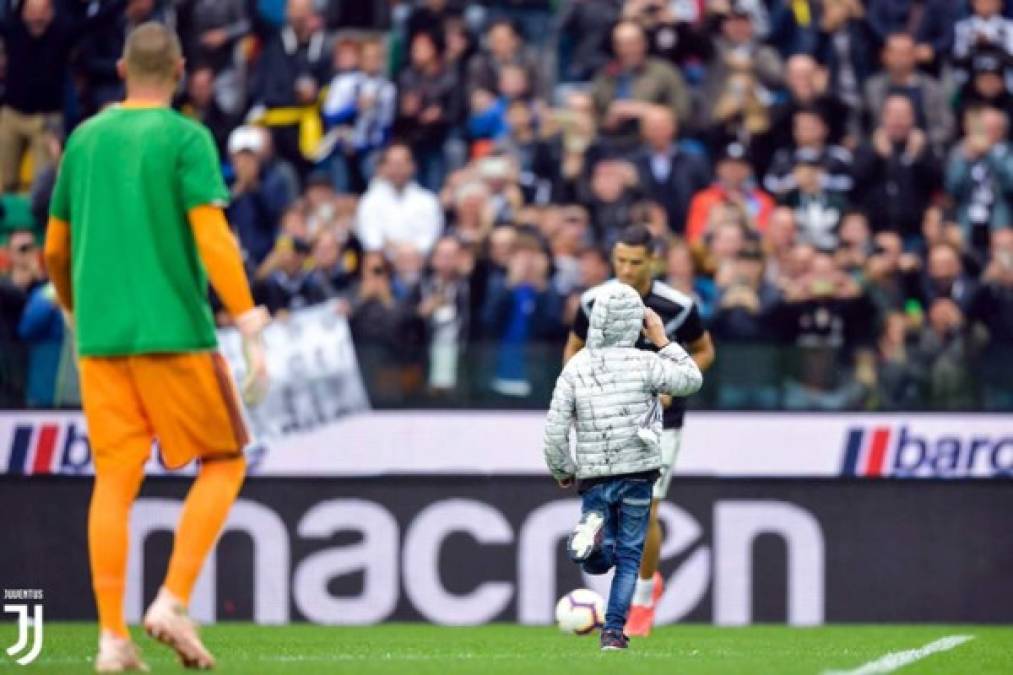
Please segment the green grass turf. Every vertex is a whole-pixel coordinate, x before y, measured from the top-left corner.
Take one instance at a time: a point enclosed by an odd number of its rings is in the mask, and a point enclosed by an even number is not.
[[[451,628],[417,624],[389,624],[372,627],[327,627],[307,625],[276,627],[228,623],[203,628],[204,639],[219,661],[219,672],[264,674],[323,673],[454,675],[458,673],[540,675],[581,675],[637,675],[642,673],[763,675],[820,674],[829,669],[854,669],[889,652],[916,649],[947,635],[974,635],[974,640],[946,652],[934,654],[897,671],[903,673],[996,675],[1013,673],[1013,627],[953,626],[832,626],[804,629],[770,626],[733,628],[687,625],[657,628],[650,638],[634,640],[628,653],[599,653],[596,637],[565,636],[552,627],[526,627],[502,624],[470,628]],[[22,669],[0,651],[0,673],[89,673],[97,639],[94,624],[47,623],[44,650],[36,663]],[[133,630],[154,673],[181,672],[169,651]],[[0,624],[0,647],[14,643],[15,626],[9,622]]]

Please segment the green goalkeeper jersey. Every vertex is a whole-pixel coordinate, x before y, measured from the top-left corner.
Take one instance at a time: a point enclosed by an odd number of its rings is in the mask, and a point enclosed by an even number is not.
[[[212,314],[207,298],[207,279],[187,216],[189,209],[204,205],[224,205],[229,200],[212,137],[204,127],[168,108],[111,107],[78,127],[68,140],[52,198],[51,216],[69,223],[71,236],[71,274],[78,353],[83,356],[112,356],[205,350],[217,346]]]

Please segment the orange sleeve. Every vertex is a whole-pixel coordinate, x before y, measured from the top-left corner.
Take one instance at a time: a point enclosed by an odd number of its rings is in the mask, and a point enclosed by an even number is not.
[[[230,315],[234,318],[246,313],[254,307],[252,296],[243,265],[238,242],[229,227],[223,210],[219,207],[205,205],[193,208],[187,214],[193,231],[198,251],[206,269],[212,286]]]
[[[51,216],[47,224],[44,251],[44,258],[49,277],[54,285],[60,305],[69,312],[73,312],[73,305],[71,279],[71,240],[69,223]]]

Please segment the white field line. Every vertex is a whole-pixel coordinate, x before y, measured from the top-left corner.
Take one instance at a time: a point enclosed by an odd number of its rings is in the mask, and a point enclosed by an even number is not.
[[[840,671],[824,671],[823,675],[878,675],[891,673],[905,666],[936,653],[950,650],[973,639],[972,635],[954,635],[941,638],[920,648],[903,651],[889,653],[878,659],[865,664],[854,670]]]

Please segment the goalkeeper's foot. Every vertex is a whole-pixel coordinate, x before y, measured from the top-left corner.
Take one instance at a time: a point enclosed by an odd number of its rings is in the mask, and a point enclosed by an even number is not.
[[[150,668],[141,660],[139,650],[130,638],[120,637],[106,632],[100,635],[98,653],[95,659],[95,673],[117,673],[133,671],[148,672]]]
[[[143,622],[145,630],[150,636],[174,650],[185,668],[200,669],[212,669],[215,665],[215,661],[198,636],[196,623],[190,618],[184,605],[163,587],[146,613]]]

